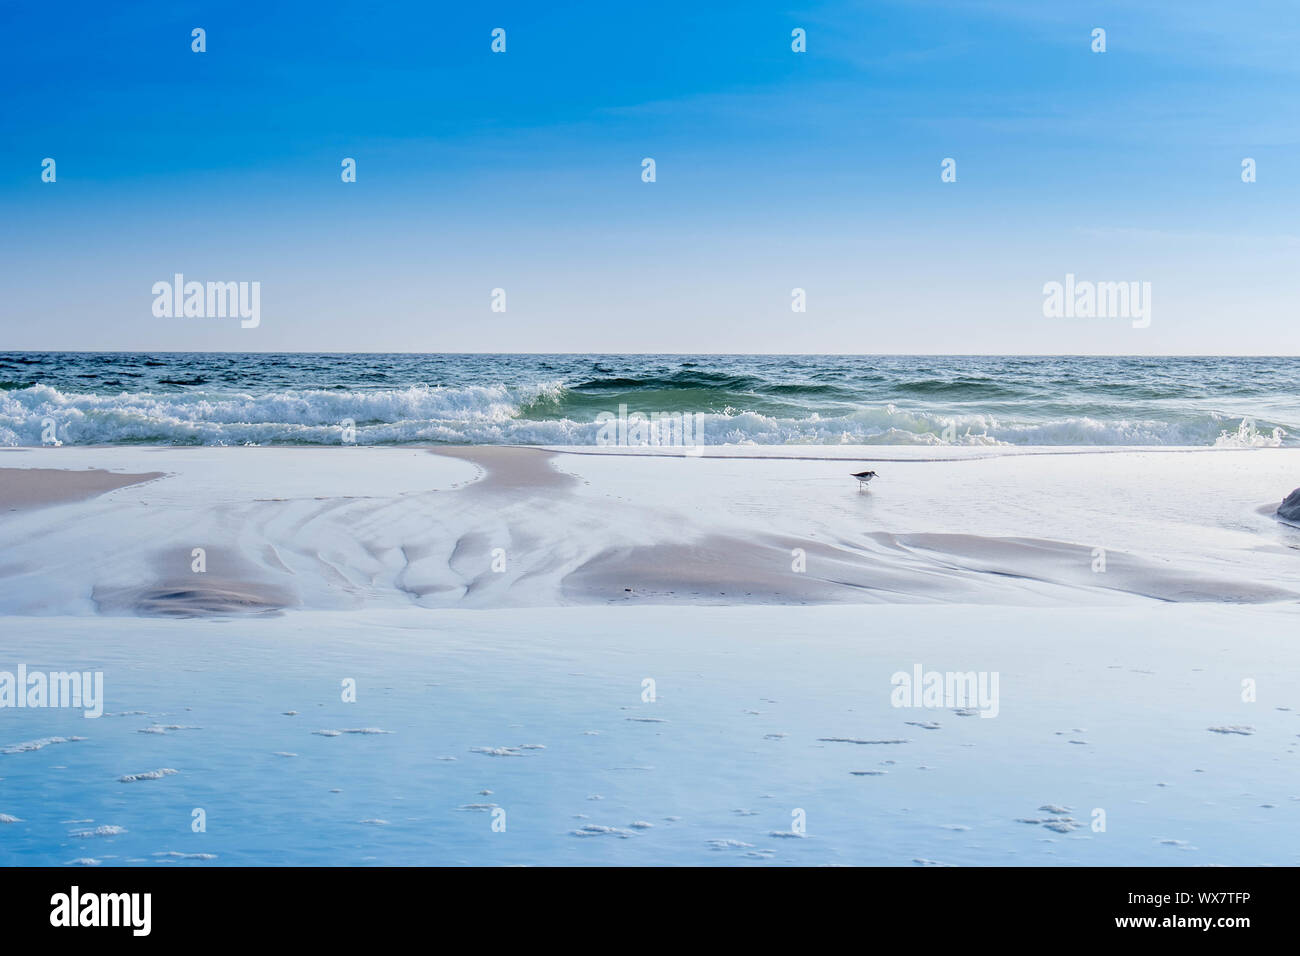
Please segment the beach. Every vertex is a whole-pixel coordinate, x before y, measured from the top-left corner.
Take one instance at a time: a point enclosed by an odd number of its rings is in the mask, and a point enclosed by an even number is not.
[[[461,447],[134,448],[0,448],[0,505],[9,531],[0,552],[6,582],[0,614],[209,613],[220,609],[329,610],[420,607],[502,608],[621,603],[713,604],[964,603],[1028,606],[1124,605],[1157,602],[1287,603],[1299,600],[1297,529],[1276,519],[1275,510],[1300,476],[1300,449],[953,449],[777,447],[711,448],[699,456],[652,449]],[[866,465],[880,474],[865,492],[849,474]],[[204,571],[194,572],[195,548],[204,552]]]
[[[1300,867],[1300,377],[1295,286],[1300,192],[1291,119],[1300,6],[1272,1],[1229,13],[1176,4],[999,3],[619,4],[226,4],[6,9],[5,208],[0,353],[0,860],[7,931],[81,929],[173,940],[288,936],[296,946],[418,922],[429,901],[417,868],[451,867],[477,915],[513,867],[545,868],[544,879],[655,880],[659,869],[779,867],[803,889],[811,867],[891,868],[868,919],[912,936],[934,924],[975,926],[1010,940],[1285,927],[1283,868]],[[809,898],[827,910],[857,888],[833,878]],[[316,915],[335,896],[361,915]]]
[[[55,708],[0,709],[0,853],[8,863],[223,865],[241,863],[1171,864],[1296,863],[1295,747],[1300,738],[1300,670],[1295,665],[1300,531],[1272,514],[1300,476],[1300,448],[712,446],[695,455],[671,449],[479,446],[173,447],[115,445],[0,448],[0,670],[103,672],[103,717]],[[899,674],[989,676],[993,698],[898,697]],[[866,467],[879,473],[866,492],[849,475]]]

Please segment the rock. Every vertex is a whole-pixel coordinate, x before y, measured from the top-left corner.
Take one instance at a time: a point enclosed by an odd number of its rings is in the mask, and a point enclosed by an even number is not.
[[[1297,490],[1292,491],[1277,509],[1277,515],[1282,519],[1300,524],[1300,488],[1295,489]]]

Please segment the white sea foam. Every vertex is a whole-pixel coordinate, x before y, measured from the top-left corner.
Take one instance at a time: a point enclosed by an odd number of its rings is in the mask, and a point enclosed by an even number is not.
[[[70,832],[69,837],[76,839],[86,839],[98,837],[105,837],[121,835],[127,832],[125,828],[117,825],[102,825],[91,829],[87,829]]]
[[[345,734],[360,735],[377,735],[390,734],[393,732],[377,728],[354,728],[341,730],[327,729],[313,731],[312,734],[328,737],[337,737]]]
[[[367,389],[291,389],[255,394],[246,391],[124,392],[110,394],[63,391],[44,383],[0,392],[0,445],[40,445],[46,419],[55,421],[62,442],[81,444],[124,443],[223,445],[268,444],[341,444],[344,421],[354,422],[356,444],[501,444],[596,445],[601,431],[588,397],[575,409],[565,401],[572,394],[560,380],[520,385],[426,386]],[[1260,426],[1211,410],[1180,409],[1165,418],[1133,416],[1122,403],[1094,414],[1044,415],[1040,405],[1021,400],[996,415],[936,401],[927,408],[907,408],[888,403],[865,401],[830,414],[809,409],[797,415],[771,415],[754,410],[679,408],[697,414],[704,445],[882,444],[930,446],[1071,445],[1264,447],[1287,443],[1286,429]]]
[[[1234,432],[1223,431],[1215,442],[1215,447],[1232,448],[1281,447],[1286,437],[1286,431],[1278,426],[1262,432],[1251,420],[1243,420]]]
[[[170,768],[161,768],[156,770],[126,775],[118,778],[120,782],[126,783],[150,780],[157,780],[168,776],[178,774],[177,770]]]
[[[631,831],[620,828],[602,825],[585,825],[576,830],[572,831],[572,835],[582,837],[605,836],[612,836],[625,839],[632,835]]]
[[[87,738],[77,736],[67,737],[50,737],[9,745],[0,749],[0,754],[10,755],[14,754],[37,751],[49,746],[64,743],[82,741]]]

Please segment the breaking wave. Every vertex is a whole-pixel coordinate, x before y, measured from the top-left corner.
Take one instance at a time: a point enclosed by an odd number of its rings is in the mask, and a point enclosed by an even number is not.
[[[247,389],[212,387],[198,374],[143,390],[80,391],[42,383],[0,390],[0,445],[39,445],[51,432],[65,444],[129,443],[176,445],[340,444],[345,426],[353,427],[357,444],[596,444],[601,412],[686,413],[697,415],[705,444],[1085,445],[1264,447],[1296,443],[1282,425],[1185,405],[1168,410],[1148,404],[1136,415],[1132,398],[1114,403],[1008,400],[1012,386],[978,385],[986,404],[997,410],[980,409],[970,382],[957,384],[960,402],[927,381],[911,404],[876,401],[846,385],[763,383],[753,376],[692,373],[670,382],[663,377],[581,379],[571,386],[556,378],[523,384]]]

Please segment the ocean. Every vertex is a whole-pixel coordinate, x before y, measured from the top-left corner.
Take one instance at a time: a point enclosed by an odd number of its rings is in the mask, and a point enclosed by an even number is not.
[[[0,446],[37,445],[50,439],[77,444],[235,445],[338,445],[346,427],[357,444],[518,444],[589,445],[598,443],[601,414],[694,414],[702,444],[1060,445],[1075,446],[1300,446],[1300,358],[934,356],[135,353],[0,352]]]

